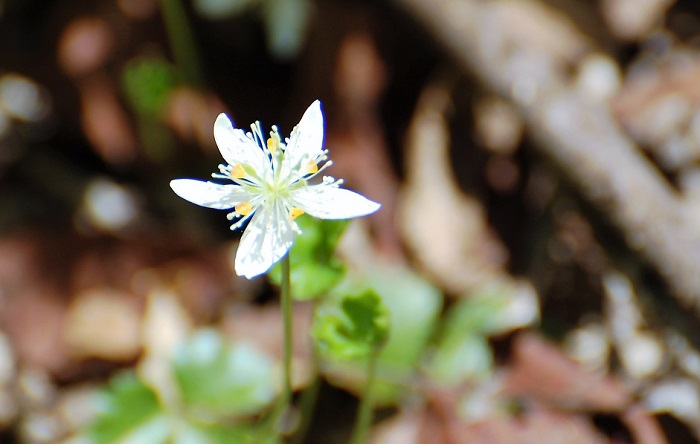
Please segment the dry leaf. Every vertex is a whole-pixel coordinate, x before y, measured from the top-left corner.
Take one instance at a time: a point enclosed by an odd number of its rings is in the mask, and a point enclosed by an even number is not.
[[[513,345],[513,362],[508,371],[504,390],[507,395],[516,396],[525,396],[537,399],[545,404],[604,412],[622,412],[630,402],[630,395],[621,383],[602,374],[585,370],[569,358],[558,348],[532,333],[522,333],[517,336]]]
[[[176,87],[170,94],[165,107],[164,116],[165,123],[182,139],[204,148],[213,153],[218,151],[212,134],[214,122],[219,114],[228,110],[218,97],[211,93],[188,87]]]
[[[90,289],[77,294],[68,309],[64,333],[65,340],[72,355],[79,358],[91,357],[117,361],[125,361],[133,359],[138,355],[141,347],[139,338],[140,334],[140,308],[138,302],[132,295],[110,288],[103,287]]]
[[[99,155],[107,162],[120,165],[133,161],[136,155],[136,141],[125,112],[121,105],[114,86],[109,79],[101,75],[97,75],[79,83],[79,89],[82,105],[81,120],[84,133]]]
[[[408,134],[406,159],[407,171],[407,183],[400,197],[399,214],[400,228],[406,244],[421,266],[443,287],[457,294],[462,294],[479,284],[489,281],[501,273],[508,253],[488,228],[483,208],[479,202],[462,193],[455,181],[449,161],[449,133],[444,115],[449,105],[448,92],[438,87],[432,87],[425,90],[417,106]]]
[[[27,365],[54,371],[58,370],[64,366],[67,360],[66,345],[62,338],[65,321],[65,313],[66,309],[62,301],[63,297],[57,290],[50,287],[24,287],[22,292],[4,300],[2,309],[0,313],[0,319],[14,347],[19,361]]]
[[[171,360],[176,349],[185,342],[191,330],[191,320],[178,301],[177,297],[174,293],[164,290],[152,290],[148,297],[146,310],[143,322],[142,339],[145,354],[138,364],[137,370],[141,378],[157,392],[162,401],[168,406],[178,406],[180,393],[171,368]]]
[[[627,40],[635,40],[642,39],[662,24],[665,17],[666,10],[674,4],[676,0],[602,0],[600,3],[603,17],[606,21],[611,32],[619,38]]]
[[[640,63],[625,80],[623,87],[613,103],[614,114],[627,132],[639,143],[653,152],[664,168],[672,170],[681,169],[700,159],[700,114],[697,110],[700,105],[700,94],[697,85],[700,80],[700,54],[695,51],[676,50],[651,63]]]
[[[396,197],[398,182],[388,155],[383,125],[379,116],[380,100],[386,84],[386,68],[371,37],[365,33],[355,33],[345,38],[340,47],[334,77],[334,90],[338,103],[338,109],[333,119],[336,123],[329,129],[325,145],[330,148],[330,155],[334,163],[331,174],[344,178],[348,187],[352,188],[371,199],[382,204],[381,210],[368,218],[376,243],[377,249],[386,256],[395,260],[402,260],[402,249],[394,226]]]
[[[95,17],[81,17],[72,20],[64,30],[59,40],[58,47],[58,61],[63,71],[72,76],[81,76],[96,70],[106,62],[112,52],[114,44],[114,34],[108,25],[103,19]]]

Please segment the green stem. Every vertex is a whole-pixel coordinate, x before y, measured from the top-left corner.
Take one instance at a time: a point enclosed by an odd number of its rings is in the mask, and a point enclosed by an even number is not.
[[[288,254],[281,262],[282,271],[281,288],[281,306],[283,321],[283,371],[281,393],[273,410],[267,420],[269,435],[264,436],[261,442],[268,444],[280,443],[280,439],[291,434],[295,425],[295,413],[290,407],[292,396],[292,342],[293,337],[292,308],[290,285],[290,263]]]
[[[282,397],[286,405],[290,403],[292,395],[292,351],[293,335],[292,306],[290,286],[290,259],[288,253],[282,261],[281,299],[281,303],[284,327],[284,342],[283,365],[283,382]]]
[[[187,14],[181,0],[161,0],[161,11],[175,61],[182,75],[185,82],[191,85],[198,86],[202,84],[202,79],[200,66],[192,31],[187,18]]]
[[[372,407],[373,403],[371,397],[376,375],[376,370],[379,353],[379,348],[372,352],[368,358],[367,367],[367,374],[365,384],[356,419],[350,443],[353,444],[363,444],[372,421],[373,417]]]

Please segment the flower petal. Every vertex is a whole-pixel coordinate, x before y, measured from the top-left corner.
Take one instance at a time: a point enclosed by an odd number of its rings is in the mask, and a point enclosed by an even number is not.
[[[188,179],[178,179],[170,181],[170,186],[177,195],[190,202],[205,207],[217,209],[230,209],[243,202],[250,201],[253,196],[238,185],[222,185],[210,182]]]
[[[272,207],[262,206],[255,214],[245,230],[238,247],[235,262],[235,270],[238,275],[250,279],[266,272],[277,262],[285,256],[291,247],[293,242],[295,233],[292,227],[292,223],[283,205],[273,205]]]
[[[222,156],[230,166],[239,164],[250,165],[259,175],[271,168],[269,158],[254,140],[250,139],[243,130],[234,128],[232,123],[226,114],[222,113],[217,118],[214,125],[214,137]]]
[[[323,145],[324,127],[323,115],[320,106],[320,102],[316,99],[305,112],[300,121],[293,131],[290,137],[285,156],[285,161],[291,170],[297,167],[305,159],[314,160],[321,154]]]
[[[377,211],[381,205],[366,198],[357,193],[344,189],[321,184],[308,186],[294,191],[292,197],[296,205],[310,215],[317,218],[324,219],[345,219],[367,215]]]

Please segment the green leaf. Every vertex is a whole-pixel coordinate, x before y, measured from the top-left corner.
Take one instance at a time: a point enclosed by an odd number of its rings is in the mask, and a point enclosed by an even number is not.
[[[307,215],[303,215],[296,220],[302,233],[296,237],[295,241],[290,251],[291,283],[291,293],[293,298],[297,300],[307,300],[325,293],[335,286],[343,278],[345,271],[343,264],[334,256],[335,248],[347,225],[348,220],[324,220],[316,219]],[[269,279],[278,286],[281,281],[281,264],[276,264],[268,274]]]
[[[247,344],[230,345],[226,343],[215,330],[202,330],[193,335],[189,342],[176,352],[174,362],[174,373],[180,389],[183,403],[187,406],[188,412],[195,417],[207,419],[245,415],[257,413],[269,405],[275,395],[274,389],[276,382],[274,375],[272,359],[258,350]]]
[[[376,292],[370,289],[358,296],[344,298],[342,304],[342,310],[350,322],[346,331],[349,336],[357,338],[367,343],[373,348],[379,347],[385,342],[389,332],[390,319],[387,311]]]
[[[494,288],[489,288],[464,298],[451,308],[446,318],[444,330],[445,334],[461,336],[467,334],[476,334],[485,335],[492,331],[494,322],[498,314],[506,306],[506,301],[497,294],[498,289]]]
[[[251,412],[268,403],[272,396],[271,364],[255,350],[244,346],[226,346],[214,331],[203,331],[196,334],[181,352],[176,368],[180,375],[183,405],[175,409],[164,409],[155,393],[132,372],[116,375],[98,398],[98,416],[86,432],[87,439],[94,444],[158,444],[175,443],[226,444],[231,442],[250,444],[258,443],[260,431],[251,425],[243,423],[227,423],[222,416],[216,416],[222,413],[227,415]],[[221,390],[221,396],[210,396],[216,386]],[[220,402],[224,396],[231,396],[231,402]],[[203,390],[196,396],[190,396],[193,390]],[[234,386],[241,388],[235,391]]]
[[[376,271],[362,280],[382,297],[382,301],[388,308],[391,315],[392,330],[390,334],[389,340],[380,357],[380,361],[397,370],[413,371],[416,367],[424,348],[433,332],[441,310],[443,299],[440,291],[429,282],[408,269],[398,268],[377,269]]]
[[[431,358],[427,370],[433,380],[442,384],[452,385],[460,383],[467,379],[472,379],[488,375],[493,367],[493,353],[485,336],[476,334],[467,334],[460,336],[448,336],[439,344]]]
[[[202,444],[227,444],[231,443],[244,444],[255,444],[260,442],[258,432],[252,426],[242,425],[227,425],[223,423],[194,424],[192,423],[182,423],[178,425],[174,434],[173,442],[176,444],[189,444],[193,443]]]
[[[114,377],[100,398],[98,417],[87,432],[96,444],[122,442],[150,442],[155,443],[164,442],[168,435],[168,427],[167,420],[162,412],[155,393],[138,379],[134,373],[128,372]]]
[[[178,84],[178,76],[176,68],[164,59],[154,57],[133,59],[127,63],[122,74],[122,83],[127,100],[134,110],[146,116],[153,118],[158,118],[163,109],[171,91]]]
[[[442,306],[443,299],[440,291],[430,283],[406,268],[390,267],[375,267],[370,274],[350,277],[337,286],[332,292],[330,299],[342,298],[343,294],[351,294],[370,289],[377,294],[388,311],[391,328],[386,342],[379,355],[377,382],[373,394],[373,400],[379,404],[394,404],[405,392],[405,383],[411,380],[418,368],[426,346],[435,328]],[[324,372],[333,384],[353,390],[360,391],[367,360],[344,361],[334,360],[332,356],[321,356],[325,359]]]
[[[477,288],[454,305],[448,314],[445,324],[444,333],[454,335],[474,334],[489,335],[502,333],[536,322],[539,317],[539,309],[536,294],[529,284],[522,282],[506,280],[497,280]]]
[[[534,321],[538,312],[534,293],[529,293],[529,288],[517,283],[508,281],[495,281],[476,289],[452,307],[446,317],[434,350],[427,364],[427,372],[437,382],[444,384],[458,384],[466,380],[472,380],[486,375],[493,369],[493,354],[487,340],[488,336],[504,332]]]
[[[429,376],[437,383],[449,385],[459,384],[463,381],[481,377],[489,373],[493,365],[493,354],[487,340],[487,334],[491,331],[494,320],[505,305],[505,301],[498,296],[499,288],[494,286],[487,286],[462,299],[450,309],[445,318],[439,337],[426,365],[426,370]]]
[[[327,307],[317,311],[312,332],[317,345],[326,353],[340,359],[348,359],[365,357],[385,343],[389,332],[390,318],[387,310],[382,303],[380,298],[373,290],[369,289],[359,295],[347,296],[342,299],[339,307]]]

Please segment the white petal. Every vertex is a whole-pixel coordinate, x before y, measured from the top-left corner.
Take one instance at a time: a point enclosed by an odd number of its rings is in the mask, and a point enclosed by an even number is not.
[[[293,242],[295,233],[292,228],[291,221],[285,209],[280,205],[270,208],[263,206],[256,213],[248,225],[241,239],[235,259],[235,271],[240,276],[244,276],[249,279],[267,272],[273,265],[285,256],[291,247]]]
[[[381,205],[366,198],[357,193],[344,189],[322,185],[313,185],[295,190],[292,197],[295,203],[308,214],[314,217],[322,219],[345,219],[368,215],[378,210]]]
[[[170,182],[170,186],[177,195],[190,202],[205,207],[217,209],[230,209],[243,202],[250,201],[253,196],[238,185],[222,185],[210,182],[188,179],[177,179]]]
[[[243,164],[252,166],[258,174],[263,174],[263,172],[270,169],[270,162],[268,157],[255,141],[250,139],[243,130],[235,128],[227,115],[222,113],[217,117],[214,127],[214,137],[218,147],[223,157],[229,165]]]
[[[285,162],[291,168],[298,166],[301,161],[305,158],[314,160],[322,152],[324,129],[323,115],[320,106],[320,102],[316,99],[305,112],[300,121],[292,133],[287,148],[285,156]]]

